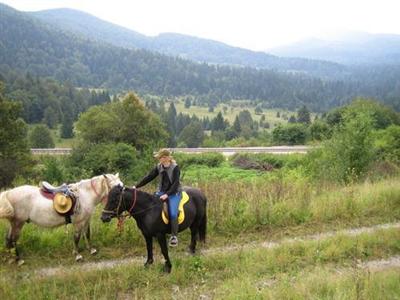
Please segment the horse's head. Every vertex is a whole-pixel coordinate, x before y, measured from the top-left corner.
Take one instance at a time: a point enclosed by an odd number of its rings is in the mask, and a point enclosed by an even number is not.
[[[102,212],[101,219],[104,222],[110,222],[113,217],[117,217],[120,216],[123,211],[122,202],[123,191],[124,189],[123,185],[114,185],[116,186],[112,187],[108,195],[107,203],[106,203],[105,207]]]
[[[116,186],[124,187],[123,186],[123,182],[120,180],[119,173],[115,173],[117,174],[105,174],[103,175],[106,180],[108,188],[111,189]]]

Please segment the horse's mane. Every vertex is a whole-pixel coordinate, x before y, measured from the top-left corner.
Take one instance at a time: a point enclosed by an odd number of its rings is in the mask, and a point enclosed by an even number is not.
[[[136,189],[136,193],[139,195],[141,194],[148,198],[149,199],[149,203],[160,202],[162,201],[159,198],[153,194],[140,190]],[[127,191],[132,194],[135,192],[135,189],[127,187],[125,187],[124,191]]]

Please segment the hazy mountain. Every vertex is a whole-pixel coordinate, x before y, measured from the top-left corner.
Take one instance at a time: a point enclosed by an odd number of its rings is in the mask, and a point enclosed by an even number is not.
[[[241,48],[233,47],[220,42],[174,33],[164,33],[154,37],[149,37],[117,25],[102,20],[89,14],[80,11],[69,9],[54,9],[29,13],[47,23],[71,32],[78,33],[86,37],[103,41],[118,46],[133,48],[141,48],[173,56],[177,56],[195,61],[216,64],[224,64],[262,68],[274,69],[282,71],[297,72],[302,72],[319,76],[331,76],[341,72],[345,72],[345,68],[337,64],[329,62],[297,58],[282,58],[262,52],[257,52]]]
[[[78,33],[86,37],[103,41],[108,42],[117,46],[129,48],[148,48],[148,46],[151,42],[152,38],[146,36],[134,31],[109,22],[106,22],[96,17],[84,12],[66,8],[61,9],[57,9],[34,12],[28,12],[29,14],[38,18],[42,21],[49,24],[71,32]]]
[[[307,39],[285,46],[269,49],[267,51],[276,55],[292,57],[299,57],[311,59],[317,59],[333,61],[338,63],[350,65],[357,65],[400,64],[400,35],[388,34],[372,34],[361,32],[347,32],[323,39]]]
[[[106,88],[119,91],[124,90],[134,90],[139,93],[157,95],[165,97],[186,97],[190,95],[199,104],[213,106],[219,102],[234,99],[247,99],[261,104],[263,108],[274,107],[295,109],[303,105],[314,111],[320,111],[346,103],[356,96],[374,97],[399,108],[400,82],[400,67],[395,66],[365,69],[359,69],[343,80],[325,80],[304,75],[255,68],[212,65],[187,60],[141,49],[128,49],[61,30],[56,26],[51,26],[28,14],[17,11],[0,3],[0,78],[5,78],[6,84],[16,78],[16,74],[25,74],[31,85],[35,86],[34,80],[29,79],[37,76],[55,79],[73,86],[95,88]],[[14,81],[13,87],[17,89],[18,83]],[[46,92],[38,90],[38,94]]]

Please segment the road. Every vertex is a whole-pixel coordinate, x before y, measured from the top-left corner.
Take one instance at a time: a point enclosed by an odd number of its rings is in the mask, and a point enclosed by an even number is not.
[[[262,147],[232,147],[210,148],[170,148],[171,152],[194,153],[201,153],[216,152],[224,154],[226,156],[232,155],[236,153],[266,153],[277,154],[300,153],[305,153],[313,147],[307,146],[300,145],[296,146],[284,146]],[[72,148],[50,148],[44,149],[34,148],[30,151],[35,155],[68,155],[72,152]]]

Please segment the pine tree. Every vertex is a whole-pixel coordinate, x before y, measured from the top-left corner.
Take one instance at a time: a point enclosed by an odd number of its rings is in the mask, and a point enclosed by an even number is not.
[[[298,110],[297,115],[297,122],[300,123],[307,124],[307,125],[311,123],[310,113],[306,106],[304,105]]]
[[[71,106],[67,103],[64,103],[63,113],[62,122],[60,130],[60,136],[63,138],[72,138],[73,136],[73,114]]]
[[[237,135],[238,136],[239,136],[241,131],[241,127],[240,122],[238,116],[236,116],[233,124],[233,128],[235,132]]]
[[[190,98],[186,98],[185,100],[184,107],[187,109],[189,109],[191,106],[192,105],[191,100]]]
[[[215,131],[222,131],[226,129],[226,125],[221,112],[220,111],[214,119],[213,118],[212,125],[212,130]]]
[[[6,100],[3,95],[4,85],[0,81],[0,161],[0,185],[0,189],[10,186],[13,181],[18,174],[23,174],[31,165],[31,155],[26,141],[27,129],[26,125],[20,117],[22,106],[18,103]]]

